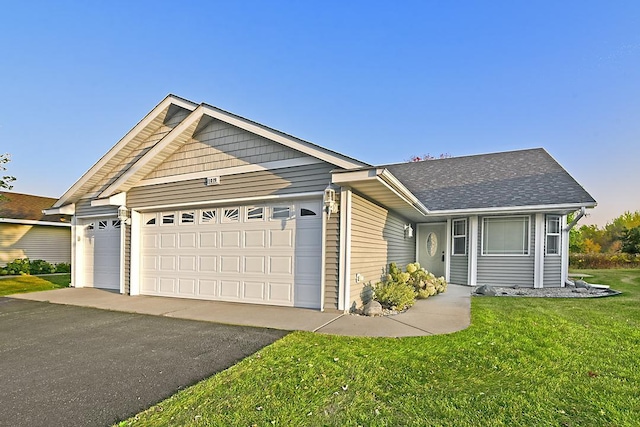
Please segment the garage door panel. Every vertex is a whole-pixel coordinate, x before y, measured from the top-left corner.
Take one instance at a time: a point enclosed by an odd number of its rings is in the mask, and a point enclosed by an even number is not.
[[[270,256],[269,259],[269,274],[292,274],[292,256]]]
[[[196,248],[196,234],[197,233],[194,232],[190,233],[180,233],[179,236],[179,248]]]
[[[292,305],[293,301],[292,300],[293,283],[288,283],[270,282],[268,286],[269,292],[268,298],[270,302],[283,304],[286,305]]]
[[[196,256],[194,255],[189,255],[185,256],[179,256],[178,270],[181,272],[196,272]]]
[[[221,235],[221,248],[240,248],[240,231],[224,231],[220,233]]]
[[[159,287],[158,291],[161,293],[166,293],[171,294],[175,293],[176,289],[176,279],[172,278],[169,278],[163,277],[159,279]]]
[[[176,260],[175,256],[160,256],[159,259],[159,270],[162,271],[175,271],[176,269]]]
[[[317,242],[321,239],[321,228],[298,228],[296,231],[296,249],[303,249],[313,248],[317,246]]]
[[[293,235],[292,230],[286,229],[284,230],[270,230],[270,248],[293,248]]]
[[[244,290],[243,295],[244,299],[259,301],[264,300],[265,282],[260,282],[244,281]]]
[[[198,282],[198,295],[208,297],[217,297],[217,281],[208,279],[199,279]]]
[[[321,267],[317,260],[316,256],[296,256],[296,273],[302,275],[306,275],[317,276],[318,280],[321,272]]]
[[[265,256],[244,256],[244,273],[265,274]]]
[[[196,280],[194,279],[186,279],[182,278],[178,280],[178,293],[183,296],[195,296]]]
[[[80,279],[83,286],[110,289],[120,289],[120,270],[121,232],[120,221],[115,218],[105,218],[85,220],[83,222],[84,229],[82,233],[83,239],[83,274]]]
[[[217,241],[218,233],[214,231],[209,231],[211,232],[201,232],[199,233],[200,241],[200,248],[216,248],[217,246]]]
[[[176,234],[174,233],[164,233],[160,235],[160,248],[165,249],[169,248],[171,249],[176,248],[176,239]]]
[[[158,259],[157,256],[153,255],[143,255],[142,258],[142,267],[143,271],[147,271],[152,272],[157,270],[158,268],[158,262],[157,264]]]
[[[244,233],[245,248],[266,248],[266,244],[265,231],[263,230],[249,230]]]
[[[229,298],[229,297],[237,299],[240,295],[240,281],[222,280],[220,282],[220,296],[224,298]]]
[[[220,271],[223,273],[240,273],[240,256],[224,255],[220,257]]]
[[[142,248],[145,249],[153,249],[158,247],[158,236],[156,235],[143,235],[142,238]]]
[[[200,271],[203,272],[216,272],[217,270],[217,256],[201,256],[199,257],[200,263]]]

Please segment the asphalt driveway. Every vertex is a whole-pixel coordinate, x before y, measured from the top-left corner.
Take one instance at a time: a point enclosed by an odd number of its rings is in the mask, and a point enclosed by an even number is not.
[[[135,414],[182,389],[226,368],[287,334],[279,330],[227,325],[94,309],[4,298],[0,298],[0,426],[95,426],[110,425]]]

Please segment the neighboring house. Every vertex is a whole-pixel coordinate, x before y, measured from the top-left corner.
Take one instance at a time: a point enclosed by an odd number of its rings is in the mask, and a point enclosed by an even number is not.
[[[341,310],[361,306],[366,284],[379,281],[390,261],[402,265],[417,260],[429,270],[455,284],[519,285],[533,287],[561,287],[567,275],[568,245],[567,213],[596,206],[593,198],[543,149],[536,149],[375,167],[206,104],[196,104],[170,94],[131,130],[57,201],[49,213],[73,215],[73,285],[114,289],[130,295],[141,294]]]
[[[0,267],[16,259],[28,258],[33,260],[41,259],[53,264],[60,263],[69,263],[71,259],[71,224],[61,215],[43,215],[43,209],[49,208],[56,202],[55,198],[44,197],[10,192],[0,192],[4,198],[0,200]]]

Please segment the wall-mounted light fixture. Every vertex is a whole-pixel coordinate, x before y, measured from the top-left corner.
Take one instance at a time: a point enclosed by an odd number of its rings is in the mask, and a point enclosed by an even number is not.
[[[412,238],[413,236],[414,231],[411,225],[412,224],[408,224],[404,225],[404,235],[405,239],[408,238]]]
[[[338,206],[336,200],[336,192],[334,188],[329,184],[324,191],[323,203],[328,216],[332,213],[338,213]]]
[[[127,225],[130,225],[131,221],[129,216],[129,212],[126,206],[123,205],[118,208],[118,219],[123,223]]]

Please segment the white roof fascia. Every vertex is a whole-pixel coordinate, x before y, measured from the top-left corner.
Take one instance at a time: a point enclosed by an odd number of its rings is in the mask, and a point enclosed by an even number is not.
[[[572,203],[570,204],[540,205],[524,206],[495,207],[489,208],[471,208],[467,209],[430,211],[430,214],[436,216],[445,215],[449,216],[471,214],[476,215],[500,213],[544,212],[546,211],[563,210],[576,210],[582,207],[592,208],[596,206],[596,203]]]
[[[126,192],[121,192],[107,198],[94,200],[91,201],[91,207],[102,206],[121,206],[126,205]]]
[[[314,144],[299,139],[292,136],[287,136],[251,121],[211,106],[204,104],[205,114],[209,116],[268,139],[322,160],[339,167],[346,169],[360,168],[367,165],[363,163],[323,148]]]
[[[123,174],[100,194],[100,198],[109,197],[118,191],[120,187],[126,183],[131,179],[149,162],[160,153],[172,142],[197,120],[203,116],[203,107],[199,106],[194,110],[178,125],[167,134],[146,153],[139,159]]]
[[[428,215],[430,212],[398,179],[390,172],[385,168],[379,176],[379,180],[384,180],[384,182],[389,184],[390,188],[393,187],[394,191],[395,191],[410,204],[415,207],[418,211],[424,215]]]
[[[166,108],[173,104],[192,111],[197,107],[197,104],[170,94],[162,101],[137,124],[96,163],[74,184],[66,191],[54,205],[54,207],[58,207],[64,205],[67,200],[78,190],[99,170],[115,155],[134,138]]]
[[[67,227],[71,227],[71,223],[53,222],[48,221],[30,220],[12,219],[0,218],[0,223],[5,223],[25,225],[35,225],[50,226]]]
[[[73,204],[68,204],[60,207],[56,207],[42,210],[42,213],[46,215],[74,215],[75,213],[75,204],[71,203]]]

